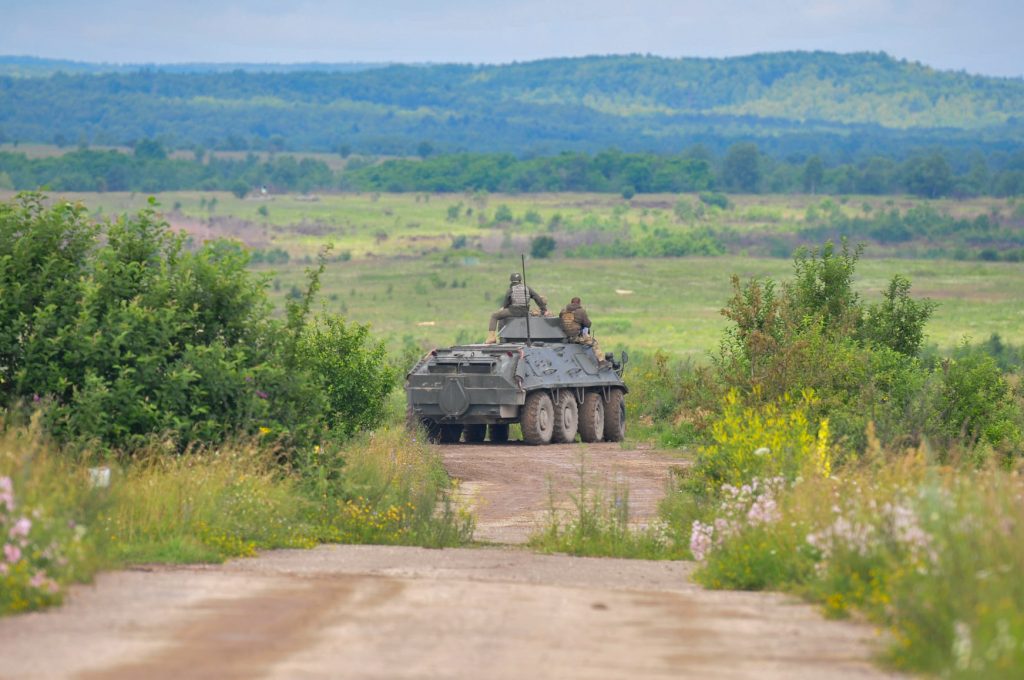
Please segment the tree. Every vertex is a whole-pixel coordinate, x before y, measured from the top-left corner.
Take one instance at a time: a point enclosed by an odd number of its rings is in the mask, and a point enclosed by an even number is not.
[[[756,145],[752,143],[738,143],[730,147],[726,155],[723,165],[722,179],[727,187],[740,192],[753,193],[757,191],[761,176],[760,161],[760,154]]]
[[[925,156],[919,156],[909,159],[904,167],[904,184],[909,192],[916,195],[931,198],[936,198],[948,194],[953,185],[952,171],[945,157],[937,151]]]
[[[422,141],[417,147],[417,155],[422,158],[426,158],[430,156],[434,153],[434,149],[433,145],[428,141]]]
[[[824,167],[821,158],[816,155],[809,157],[806,162],[803,171],[803,188],[806,193],[816,194],[822,183],[824,176]]]
[[[134,146],[134,156],[139,159],[147,161],[162,160],[167,159],[167,153],[163,146],[159,141],[152,139],[141,139]]]

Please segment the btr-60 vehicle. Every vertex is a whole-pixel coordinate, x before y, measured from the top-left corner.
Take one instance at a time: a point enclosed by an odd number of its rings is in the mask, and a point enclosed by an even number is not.
[[[569,342],[557,318],[535,316],[510,318],[501,329],[498,344],[472,344],[432,350],[407,374],[406,389],[410,420],[422,423],[434,441],[453,443],[463,438],[467,442],[507,442],[510,424],[519,422],[526,444],[573,443],[578,435],[583,442],[621,441],[625,435],[627,387],[621,379],[627,356],[616,363],[612,355],[598,359],[590,347]]]

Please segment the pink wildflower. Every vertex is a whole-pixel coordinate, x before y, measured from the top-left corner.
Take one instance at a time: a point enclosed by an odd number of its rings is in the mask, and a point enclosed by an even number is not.
[[[9,531],[9,537],[13,539],[20,536],[24,537],[29,535],[32,523],[28,518],[23,517],[18,519]]]
[[[711,525],[707,525],[695,520],[692,525],[690,544],[690,548],[695,560],[702,561],[706,558],[713,546],[713,537],[714,529]]]
[[[5,544],[4,549],[4,555],[7,561],[11,563],[15,563],[21,559],[21,551],[18,546],[10,544]]]
[[[5,476],[0,478],[0,506],[6,506],[8,511],[14,511],[15,505],[13,490],[13,484],[11,478]]]

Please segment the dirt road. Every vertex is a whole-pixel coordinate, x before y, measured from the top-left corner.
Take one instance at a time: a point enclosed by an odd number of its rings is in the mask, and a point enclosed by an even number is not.
[[[309,551],[279,551],[214,567],[159,568],[102,574],[94,586],[76,588],[67,605],[57,610],[0,620],[0,678],[868,678],[889,677],[868,663],[876,639],[868,627],[824,620],[813,609],[782,595],[704,591],[688,582],[691,564],[545,556],[506,546],[444,551],[374,546],[325,546]],[[578,484],[578,447],[445,446],[445,462],[479,512],[481,535],[492,541],[521,542],[549,505],[549,484],[557,497]],[[682,463],[664,454],[603,445],[589,447],[583,462],[593,480],[628,481],[638,523],[651,515],[670,467]]]

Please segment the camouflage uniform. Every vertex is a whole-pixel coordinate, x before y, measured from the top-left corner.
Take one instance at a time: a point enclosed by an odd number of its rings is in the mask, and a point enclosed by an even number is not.
[[[542,295],[533,289],[521,284],[512,284],[509,288],[509,292],[505,294],[505,300],[501,309],[490,315],[490,323],[487,327],[487,331],[497,331],[499,322],[515,316],[527,316],[529,312],[529,299],[534,300],[541,309],[542,314],[548,314],[548,300]]]
[[[510,285],[505,297],[502,307],[491,315],[488,330],[488,336],[487,343],[496,342],[495,334],[498,321],[514,317],[525,317],[529,315],[529,303],[531,299],[537,303],[542,315],[547,315],[547,299],[531,288],[522,283],[522,276],[513,273]]]
[[[603,362],[604,358],[600,351],[597,341],[589,331],[591,327],[591,322],[587,313],[580,303],[579,298],[575,298],[561,311],[560,316],[561,325],[568,338],[569,342],[585,345],[592,348],[599,362]],[[588,330],[585,334],[584,329]]]

